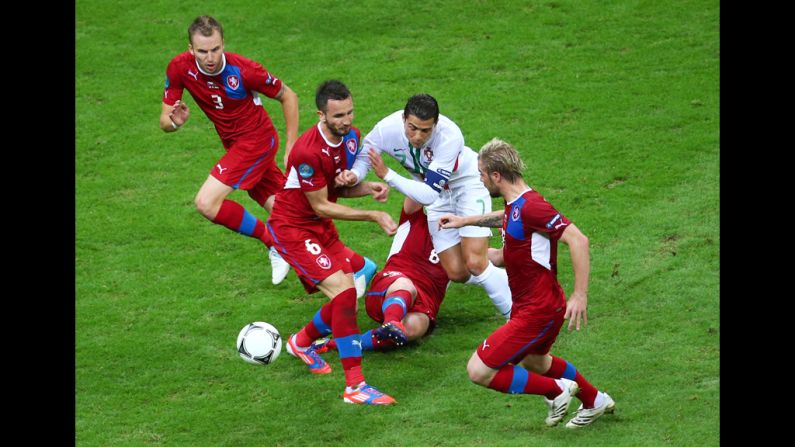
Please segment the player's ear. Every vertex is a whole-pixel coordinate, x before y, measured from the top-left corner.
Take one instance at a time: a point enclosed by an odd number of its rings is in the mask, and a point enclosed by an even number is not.
[[[317,114],[321,122],[326,122],[325,114],[323,111],[319,110],[317,110]]]

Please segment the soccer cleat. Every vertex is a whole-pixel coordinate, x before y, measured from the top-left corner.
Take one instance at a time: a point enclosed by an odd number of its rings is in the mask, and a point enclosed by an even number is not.
[[[314,349],[314,344],[302,351],[294,342],[295,334],[292,334],[287,340],[286,350],[291,355],[300,359],[305,363],[312,374],[326,374],[331,373],[331,368]]]
[[[321,338],[313,342],[312,347],[317,354],[321,354],[329,351],[330,350],[336,350],[336,344],[330,344],[331,338]]]
[[[354,283],[357,295],[357,299],[364,296],[367,286],[370,282],[375,274],[377,269],[375,262],[364,256],[364,266],[358,271],[354,273]]]
[[[553,400],[547,399],[545,396],[544,400],[548,408],[548,416],[545,420],[546,425],[551,426],[557,425],[566,415],[571,401],[573,397],[579,390],[578,384],[574,381],[560,378],[564,385],[563,391]]]
[[[274,247],[269,248],[269,258],[271,266],[272,272],[272,282],[274,285],[279,284],[285,279],[290,270],[290,265],[285,261]]]
[[[613,413],[615,410],[615,403],[611,397],[606,393],[602,393],[604,398],[602,405],[589,409],[585,409],[581,404],[573,418],[567,422],[566,427],[574,429],[583,427],[589,425],[600,416],[606,413]]]
[[[343,395],[343,399],[345,403],[375,405],[390,405],[396,403],[396,400],[390,396],[385,394],[374,387],[362,382],[362,384],[350,392],[346,390]]]
[[[408,341],[404,325],[400,322],[396,321],[384,322],[380,327],[373,330],[373,333],[380,342],[390,338],[397,346],[404,346]]]

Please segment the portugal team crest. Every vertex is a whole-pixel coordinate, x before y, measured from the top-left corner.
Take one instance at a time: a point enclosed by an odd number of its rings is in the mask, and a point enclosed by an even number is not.
[[[233,90],[237,89],[239,85],[239,78],[235,75],[231,75],[226,78],[226,82],[229,88]]]
[[[317,264],[322,268],[327,270],[331,268],[331,261],[326,254],[321,254],[316,260]]]
[[[430,163],[433,159],[433,151],[431,147],[426,147],[428,148],[424,149],[423,154],[428,163]]]
[[[513,221],[517,221],[519,219],[520,213],[520,207],[518,206],[514,206],[512,212],[512,219]]]

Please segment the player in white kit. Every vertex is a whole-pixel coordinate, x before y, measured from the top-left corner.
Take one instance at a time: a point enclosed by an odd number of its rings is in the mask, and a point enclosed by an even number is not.
[[[350,185],[360,182],[371,168],[392,187],[426,207],[428,223],[434,247],[450,280],[478,285],[484,289],[500,313],[508,319],[511,308],[511,295],[505,270],[494,266],[487,257],[491,230],[483,227],[469,226],[458,229],[439,229],[438,217],[450,213],[467,216],[491,213],[491,196],[479,177],[477,154],[464,144],[464,137],[459,127],[447,117],[440,114],[437,101],[429,94],[416,94],[409,99],[404,110],[399,110],[382,119],[364,138],[363,147],[351,169],[338,177],[338,183]],[[408,170],[413,179],[403,177],[387,167],[379,155],[383,152],[389,154]]]

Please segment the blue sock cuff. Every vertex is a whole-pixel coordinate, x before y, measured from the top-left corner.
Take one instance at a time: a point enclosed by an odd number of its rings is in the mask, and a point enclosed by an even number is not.
[[[514,368],[512,380],[508,392],[511,394],[519,394],[523,393],[526,385],[528,381],[529,375],[527,370],[519,366],[514,365],[513,368]]]
[[[386,299],[382,305],[382,313],[386,311],[386,310],[390,305],[397,304],[402,308],[403,316],[405,316],[407,312],[407,308],[405,302],[401,297],[397,296],[391,296]]]
[[[372,343],[372,330],[369,330],[361,334],[361,350],[364,351],[369,351],[374,349],[374,347]]]
[[[312,321],[317,330],[320,332],[321,336],[325,336],[330,335],[332,331],[329,325],[324,322],[321,316],[321,310],[318,310],[314,316]]]
[[[239,233],[244,234],[248,236],[253,236],[253,232],[256,226],[257,218],[250,213],[244,209],[243,217],[238,230]]]
[[[572,364],[567,361],[566,364],[566,368],[563,373],[561,377],[571,380],[575,380],[576,374],[576,369]]]
[[[354,277],[360,277],[361,275],[365,275],[366,284],[369,284],[371,280],[376,272],[377,266],[374,261],[366,257],[362,257],[364,258],[364,265],[359,271],[355,272]]]
[[[339,355],[340,358],[358,357],[362,357],[361,335],[357,333],[344,337],[336,338],[336,342]]]

